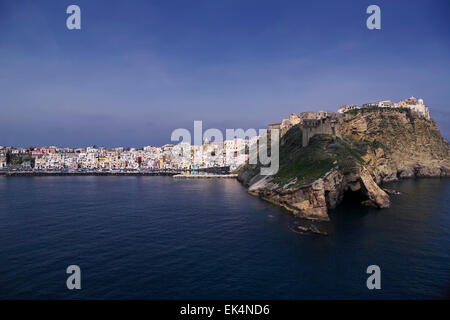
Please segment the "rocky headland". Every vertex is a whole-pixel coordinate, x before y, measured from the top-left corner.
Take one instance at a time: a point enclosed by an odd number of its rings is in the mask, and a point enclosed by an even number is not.
[[[280,134],[280,166],[277,174],[270,176],[260,176],[260,166],[247,164],[238,170],[238,180],[247,187],[249,193],[286,209],[299,217],[314,220],[329,221],[328,210],[336,207],[347,195],[365,205],[380,208],[390,207],[390,196],[380,187],[382,183],[399,179],[421,177],[450,177],[449,142],[442,137],[435,121],[428,116],[417,114],[412,108],[369,107],[350,110],[344,113],[322,112],[310,112],[292,116],[279,124]]]

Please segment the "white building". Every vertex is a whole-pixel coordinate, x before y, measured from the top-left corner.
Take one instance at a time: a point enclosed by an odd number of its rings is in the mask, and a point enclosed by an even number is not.
[[[389,100],[382,100],[384,101],[379,101],[378,103],[378,107],[384,108],[388,107],[390,108],[394,107],[394,104]]]
[[[399,107],[408,108],[415,114],[425,118],[425,119],[429,120],[431,119],[429,109],[424,103],[423,99],[416,99],[415,97],[411,97],[408,99],[402,100],[398,103]]]
[[[352,110],[359,109],[359,107],[355,105],[344,105],[340,107],[337,112],[342,114],[344,113]]]

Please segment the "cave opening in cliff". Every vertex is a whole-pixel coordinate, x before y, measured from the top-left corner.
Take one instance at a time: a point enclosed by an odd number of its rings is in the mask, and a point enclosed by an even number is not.
[[[348,204],[359,204],[364,201],[368,200],[368,198],[366,194],[363,189],[364,188],[361,188],[353,192],[350,188],[344,192],[343,198],[342,202]]]

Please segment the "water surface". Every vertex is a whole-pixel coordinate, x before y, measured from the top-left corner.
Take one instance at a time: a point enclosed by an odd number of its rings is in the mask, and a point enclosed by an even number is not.
[[[0,177],[0,298],[15,299],[79,298],[110,299],[315,299],[368,298],[401,299],[442,298],[448,290],[450,281],[450,179],[408,180],[389,184],[403,194],[392,197],[392,208],[383,210],[362,207],[347,201],[330,213],[329,236],[307,235],[293,231],[298,221],[285,211],[250,195],[235,180],[174,180],[169,177]],[[82,291],[69,291],[66,287],[66,267],[72,264],[79,265],[82,271]],[[373,264],[380,265],[382,274],[381,290],[371,291],[366,288],[366,267]]]

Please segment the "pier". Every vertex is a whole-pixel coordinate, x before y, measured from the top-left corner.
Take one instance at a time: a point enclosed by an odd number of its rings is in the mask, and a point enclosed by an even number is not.
[[[173,178],[176,179],[233,179],[237,178],[237,174],[196,174],[192,175],[186,174],[176,174],[178,175],[173,175]]]

